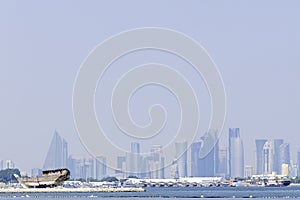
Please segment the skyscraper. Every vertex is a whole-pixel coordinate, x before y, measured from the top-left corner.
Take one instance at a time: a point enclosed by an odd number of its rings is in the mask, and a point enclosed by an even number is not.
[[[251,178],[253,174],[254,169],[253,168],[253,167],[249,165],[245,165],[244,176],[244,177],[249,178]]]
[[[178,169],[177,159],[176,159],[172,161],[172,163],[170,167],[170,177],[173,178],[178,179],[179,178],[179,174]]]
[[[150,168],[149,166],[150,176],[152,178],[164,178],[164,159],[162,156],[162,146],[160,145],[153,145],[150,150],[150,158],[149,162]]]
[[[283,164],[287,164],[289,167],[290,163],[290,145],[288,143],[284,143],[280,145],[279,150],[279,157],[280,171],[280,175],[282,172],[282,166]]]
[[[137,142],[132,142],[131,145],[131,153],[138,154],[140,154],[140,144]]]
[[[186,177],[187,175],[187,142],[185,141],[181,142],[175,142],[176,155],[178,170],[179,177]]]
[[[117,169],[115,171],[116,174],[120,174],[122,178],[126,178],[124,176],[124,172],[126,172],[126,156],[117,156]]]
[[[218,134],[218,130],[212,129],[210,130],[209,130],[213,136],[214,138],[215,144],[213,150],[214,148],[213,152],[214,150],[214,176],[216,176],[219,170],[219,143]]]
[[[62,145],[62,165],[63,167],[67,167],[68,165],[68,144],[66,140],[64,139],[63,138]]]
[[[57,131],[55,131],[54,135],[51,142],[46,158],[43,167],[43,169],[53,169],[67,167],[68,149],[68,145],[66,141],[64,139],[62,142],[62,139]]]
[[[131,149],[130,153],[126,153],[126,166],[127,176],[133,175],[131,176],[136,176],[140,177],[141,169],[141,163],[140,148],[140,144],[136,142],[132,142],[131,145]]]
[[[258,139],[254,142],[256,142],[256,174],[260,174],[259,175],[263,173],[263,150],[264,144],[268,141],[265,139]]]
[[[298,175],[297,176],[298,171],[298,168],[297,163],[292,160],[290,162],[289,170],[290,168],[289,172],[289,176],[292,177],[297,177]]]
[[[282,140],[284,139],[274,139],[274,143],[273,152],[274,156],[273,163],[273,171],[274,171],[278,174],[282,173],[281,172],[281,165],[279,155],[279,149],[280,145],[282,145],[284,141]]]
[[[95,159],[91,158],[87,158],[89,159],[82,159],[84,160],[83,163],[84,164],[83,167],[83,177],[81,177],[86,179],[94,178],[92,179],[96,178],[95,161]]]
[[[273,143],[272,141],[268,141],[264,144],[263,149],[263,161],[262,159],[263,165],[263,174],[271,174],[273,170]]]
[[[298,168],[297,173],[298,177],[300,177],[300,149],[299,147],[297,154],[297,164]]]
[[[5,169],[14,169],[15,167],[15,165],[13,161],[11,160],[6,160],[5,163]]]
[[[218,176],[220,176],[224,177],[228,175],[228,151],[226,147],[221,147],[219,150],[219,169],[217,173]]]
[[[230,177],[236,178],[237,177],[244,177],[244,152],[243,143],[240,137],[240,129],[238,128],[230,128],[229,131],[229,173]]]
[[[199,177],[200,175],[200,154],[201,146],[201,142],[194,142],[193,144],[192,142],[191,149],[191,176],[194,177]]]
[[[155,173],[151,173],[154,171],[159,169],[155,168],[158,167],[158,166],[154,164],[153,159],[151,155],[146,155],[148,156],[142,156],[141,159],[142,160],[141,165],[141,178],[153,178],[152,175],[152,174],[156,174]]]
[[[217,140],[217,131],[212,129],[207,132],[201,137],[200,138],[201,147],[199,157],[200,157],[199,164],[199,176],[207,177],[214,176],[215,176],[218,168],[219,156],[219,144]]]
[[[99,180],[100,180],[106,176],[107,169],[106,168],[106,158],[102,156],[97,156],[95,160],[95,178]]]
[[[229,128],[228,144],[228,150],[229,158],[228,158],[229,174],[230,176],[231,171],[230,173],[231,167],[231,147],[230,149],[231,145],[231,138],[233,138],[240,137],[240,133],[239,130],[240,132],[239,128]]]

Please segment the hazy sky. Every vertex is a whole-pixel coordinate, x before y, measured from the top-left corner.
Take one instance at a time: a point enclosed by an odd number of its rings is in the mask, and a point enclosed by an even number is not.
[[[255,138],[282,138],[291,144],[292,158],[295,159],[295,152],[300,146],[299,116],[300,110],[300,53],[300,1],[138,1],[25,1],[1,0],[0,5],[0,78],[1,83],[0,126],[0,159],[11,159],[19,166],[25,169],[42,166],[55,129],[69,142],[70,154],[85,154],[75,130],[72,115],[72,96],[73,86],[78,69],[85,58],[96,45],[110,36],[129,29],[143,27],[162,27],[176,30],[190,36],[203,45],[217,65],[223,78],[227,95],[227,116],[223,134],[223,140],[228,133],[228,127],[239,127],[244,144],[246,164],[253,164],[254,156]],[[143,100],[143,96],[136,96],[137,99]]]

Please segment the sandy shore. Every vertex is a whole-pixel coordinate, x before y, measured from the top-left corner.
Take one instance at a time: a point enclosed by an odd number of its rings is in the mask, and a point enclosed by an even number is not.
[[[141,188],[32,188],[28,189],[12,188],[2,188],[4,189],[0,189],[0,193],[89,193],[108,192],[145,192],[145,189]]]

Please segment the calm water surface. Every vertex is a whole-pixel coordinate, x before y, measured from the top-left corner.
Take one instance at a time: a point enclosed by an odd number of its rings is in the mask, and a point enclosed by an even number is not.
[[[39,194],[35,193],[27,194],[0,194],[0,199],[38,199],[42,200],[55,199],[63,199],[67,200],[76,199],[80,200],[83,199],[98,199],[121,200],[127,200],[131,199],[136,200],[145,199],[149,199],[153,200],[158,199],[178,199],[176,200],[185,199],[183,200],[192,199],[215,199],[213,200],[222,199],[244,199],[253,198],[257,200],[262,199],[270,198],[277,199],[284,199],[295,198],[300,199],[300,186],[289,186],[287,187],[278,187],[270,188],[264,187],[219,187],[203,188],[199,187],[183,188],[179,187],[161,188],[146,188],[146,192],[138,193],[62,193],[43,193]]]

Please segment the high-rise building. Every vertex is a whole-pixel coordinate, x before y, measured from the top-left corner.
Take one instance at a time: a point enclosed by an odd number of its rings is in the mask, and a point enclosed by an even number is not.
[[[298,166],[295,164],[291,166],[292,170],[291,174],[290,172],[290,177],[297,177],[298,175],[297,176],[298,172]]]
[[[213,149],[214,153],[214,176],[216,176],[219,170],[219,143],[218,134],[218,130],[212,129],[208,131],[213,135],[214,139],[214,142],[215,144]]]
[[[228,175],[228,152],[226,147],[221,147],[219,150],[219,169],[217,173],[218,176],[220,176],[224,177]]]
[[[279,149],[280,145],[282,145],[284,141],[282,140],[284,139],[274,139],[273,154],[274,154],[273,165],[273,171],[277,173],[277,174],[281,174],[281,165],[279,155]]]
[[[63,167],[67,167],[68,165],[68,155],[69,157],[68,152],[68,144],[66,140],[64,138],[62,141],[62,165]]]
[[[131,145],[131,153],[140,154],[140,144],[136,142],[132,142]]]
[[[99,180],[100,180],[106,176],[107,174],[106,162],[106,158],[102,156],[97,156],[94,162],[95,164],[95,178]]]
[[[268,141],[265,139],[258,139],[254,142],[256,142],[256,174],[261,175],[259,174],[263,174],[263,150],[264,144]]]
[[[249,165],[245,165],[245,167],[244,174],[245,172],[244,177],[248,178],[251,177],[252,177],[254,171],[253,167]]]
[[[208,177],[215,176],[217,172],[219,159],[219,146],[217,138],[217,131],[212,129],[211,129],[203,135],[200,139],[201,146],[200,153],[199,158],[200,156],[199,165],[199,176],[206,177]]]
[[[14,169],[15,167],[15,165],[13,161],[11,160],[6,160],[5,163],[4,169]]]
[[[297,154],[297,164],[298,168],[297,172],[297,176],[300,177],[300,149],[299,147]]]
[[[155,174],[154,173],[152,174],[153,171],[158,170],[158,166],[154,164],[153,159],[151,155],[146,155],[148,156],[142,156],[141,159],[142,160],[141,163],[141,178],[154,178],[151,176]]]
[[[288,143],[284,143],[280,145],[279,150],[279,157],[280,169],[281,174],[282,172],[282,166],[283,164],[287,164],[289,167],[290,163],[290,145]]]
[[[58,132],[56,130],[55,132],[51,142],[46,158],[44,164],[43,169],[53,169],[67,167],[68,149],[68,145],[66,141],[62,139]]]
[[[125,177],[126,167],[126,156],[117,156],[117,169],[115,171],[116,175],[117,173],[121,178],[125,178],[124,175]]]
[[[298,175],[297,176],[298,171],[298,167],[296,163],[292,160],[290,161],[289,172],[289,177],[297,177]]]
[[[162,156],[162,146],[160,145],[153,145],[150,150],[149,166],[149,170],[144,171],[146,172],[149,171],[150,173],[150,177],[153,178],[164,178],[164,159]]]
[[[240,129],[238,128],[229,128],[228,144],[228,152],[229,156],[228,158],[229,174],[230,176],[231,171],[230,173],[231,167],[231,155],[230,157],[231,153],[231,138],[241,137],[240,136]]]
[[[199,177],[200,175],[200,154],[201,146],[201,142],[194,142],[193,144],[192,142],[191,149],[191,176],[194,177]]]
[[[177,159],[173,160],[173,161],[170,168],[170,177],[173,178],[178,179],[179,177],[179,173],[178,168]]]
[[[89,159],[84,159],[84,169],[83,167],[84,173],[83,171],[84,175],[83,178],[88,179],[92,178],[94,179],[96,178],[96,174],[95,171],[96,173],[95,166],[95,160],[92,158],[87,158]]]
[[[140,144],[136,142],[132,142],[131,145],[131,149],[130,153],[126,153],[126,168],[127,176],[135,176],[140,177],[141,169],[141,163],[140,148]]]
[[[179,177],[186,177],[187,175],[187,142],[185,141],[181,142],[175,142],[176,155],[178,170]]]
[[[240,129],[238,128],[230,128],[229,131],[229,173],[230,177],[236,178],[237,177],[244,177],[244,152],[243,143],[240,137]]]
[[[160,168],[159,173],[158,177],[163,178],[165,178],[165,157],[161,157],[161,159],[160,163],[161,169]]]
[[[271,174],[273,171],[273,157],[274,159],[273,152],[273,143],[272,141],[268,141],[264,144],[263,149],[263,174]]]

